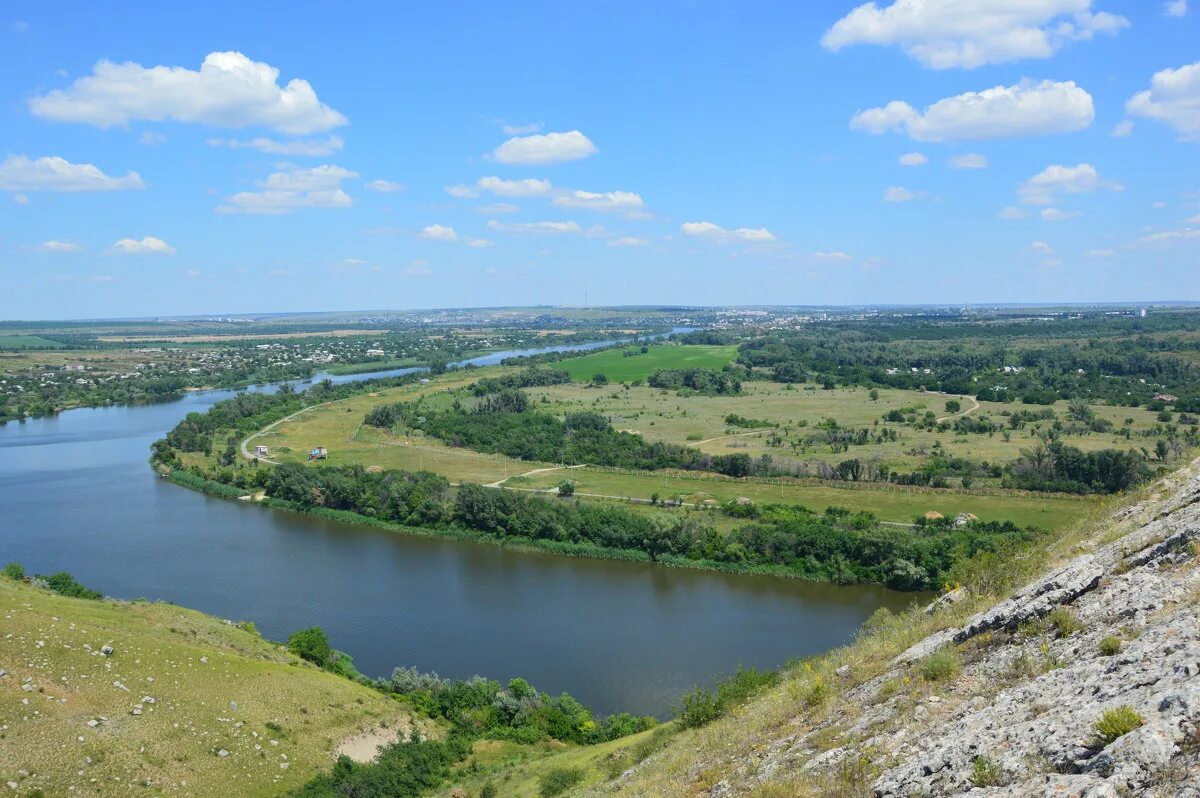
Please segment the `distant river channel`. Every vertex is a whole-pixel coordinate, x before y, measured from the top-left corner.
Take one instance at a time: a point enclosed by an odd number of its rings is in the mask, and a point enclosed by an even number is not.
[[[52,417],[0,425],[0,562],[19,561],[32,573],[72,572],[83,584],[118,598],[164,600],[234,620],[252,620],[267,638],[284,639],[295,629],[318,624],[370,676],[384,676],[399,664],[462,679],[477,674],[504,680],[520,675],[545,692],[569,692],[603,715],[622,710],[667,717],[680,693],[742,666],[769,668],[846,643],[875,608],[904,609],[915,597],[873,586],[844,587],[771,577],[741,576],[614,561],[579,559],[403,534],[345,524],[205,496],[158,478],[148,465],[149,447],[189,412],[202,411],[236,391],[204,391],[162,404],[71,410]],[[530,351],[493,353],[468,362],[486,365]],[[339,382],[406,372],[402,370],[331,378]],[[554,349],[590,349],[613,343],[608,341]]]

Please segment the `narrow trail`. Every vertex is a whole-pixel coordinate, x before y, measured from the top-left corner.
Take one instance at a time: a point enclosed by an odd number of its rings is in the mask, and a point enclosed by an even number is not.
[[[979,409],[980,405],[976,398],[971,396],[964,396],[963,398],[968,399],[972,402],[973,406],[963,411],[938,418],[935,419],[935,423],[940,423],[958,417],[964,417]]]
[[[546,467],[534,469],[519,474],[515,474],[494,482],[483,485],[484,487],[495,488],[503,487],[505,482],[511,479],[562,470],[586,467],[587,464],[574,464],[576,465]],[[549,492],[557,489],[548,489],[547,492]],[[535,490],[533,489],[520,489],[523,490]]]
[[[753,435],[759,435],[764,434],[767,430],[763,429],[746,432],[718,436],[704,440],[687,443],[686,445],[690,447],[695,447],[715,441],[721,440],[727,438],[734,438]]]
[[[281,465],[279,461],[265,457],[258,457],[249,451],[248,446],[251,440],[263,435],[279,425],[292,420],[302,414],[332,403],[331,401],[303,408],[262,428],[243,439],[240,444],[241,455],[248,460],[253,460],[257,458],[260,462],[264,462],[276,465]]]

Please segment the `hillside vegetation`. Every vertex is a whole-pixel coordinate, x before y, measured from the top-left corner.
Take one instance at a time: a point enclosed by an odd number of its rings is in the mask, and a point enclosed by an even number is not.
[[[290,793],[333,764],[338,746],[355,733],[380,729],[409,730],[415,718],[404,706],[374,690],[310,666],[253,630],[170,604],[70,598],[0,575],[0,782],[16,784],[12,795],[119,795],[264,796]],[[424,719],[417,723],[429,733],[437,729]]]

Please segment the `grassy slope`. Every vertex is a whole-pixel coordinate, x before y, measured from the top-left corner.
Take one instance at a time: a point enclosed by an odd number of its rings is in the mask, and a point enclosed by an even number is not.
[[[654,370],[662,369],[698,368],[719,369],[732,361],[737,351],[735,346],[717,346],[695,345],[680,346],[660,345],[650,347],[648,353],[625,357],[622,349],[611,349],[591,355],[568,359],[551,365],[551,367],[567,371],[575,381],[587,381],[597,374],[603,374],[612,382],[626,382],[647,378]]]
[[[74,795],[278,795],[296,787],[332,763],[334,747],[359,728],[411,723],[410,713],[379,693],[305,664],[257,635],[207,615],[167,604],[70,599],[0,576],[0,667],[9,671],[0,681],[0,782],[19,781],[22,795],[38,787],[55,796],[75,787]],[[137,717],[130,713],[145,695],[156,699]],[[104,643],[115,647],[109,659],[97,652]],[[108,717],[93,729],[86,722],[100,716]],[[29,693],[20,688],[27,677],[34,688]],[[278,723],[282,730],[268,729],[267,722]],[[20,769],[34,775],[19,779]]]

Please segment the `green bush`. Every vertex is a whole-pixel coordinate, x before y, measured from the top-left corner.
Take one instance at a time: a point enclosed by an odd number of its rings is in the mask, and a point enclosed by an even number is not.
[[[1122,642],[1119,638],[1110,635],[1102,639],[1098,646],[1098,651],[1101,656],[1113,656],[1120,652]]]
[[[479,793],[479,798],[496,798],[497,794],[497,788],[493,782],[489,781],[482,786]]]
[[[1093,726],[1097,740],[1101,746],[1106,746],[1122,736],[1131,732],[1143,725],[1144,719],[1134,708],[1128,705],[1124,705],[1105,711]]]
[[[319,626],[315,626],[294,632],[287,641],[287,647],[290,652],[310,662],[323,666],[328,662],[332,654],[332,649],[325,633]]]
[[[61,572],[48,576],[38,575],[38,579],[42,580],[48,588],[62,595],[70,597],[97,600],[103,597],[100,592],[87,588],[76,581],[72,575],[66,572]]]
[[[926,657],[921,664],[921,675],[926,681],[935,682],[952,680],[959,672],[961,668],[960,660],[956,652],[950,649],[943,649]]]
[[[552,798],[561,794],[570,788],[582,782],[585,776],[585,772],[582,768],[572,767],[558,767],[549,770],[539,778],[539,797],[544,798]]]
[[[682,728],[696,728],[707,724],[720,717],[733,707],[745,703],[758,693],[777,682],[778,676],[775,672],[740,667],[733,675],[719,683],[714,691],[698,688],[684,696],[677,710],[677,718]]]
[[[722,709],[716,695],[710,691],[703,688],[697,688],[690,693],[684,695],[677,710],[677,720],[682,728],[696,728],[706,725],[720,717],[723,713]]]
[[[1002,779],[1000,768],[988,758],[981,756],[974,758],[970,780],[971,784],[976,787],[1000,786]]]
[[[1067,638],[1073,633],[1082,629],[1083,625],[1071,610],[1062,606],[1058,606],[1046,617],[1057,638]]]
[[[6,576],[19,582],[25,578],[25,569],[17,562],[13,561],[8,563],[5,567],[4,572]]]

